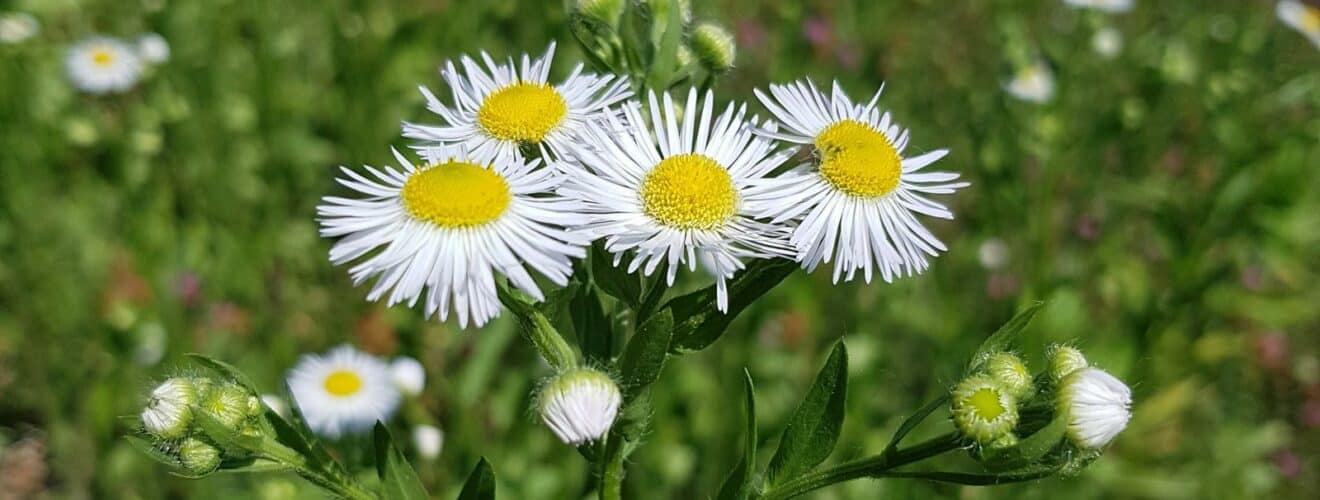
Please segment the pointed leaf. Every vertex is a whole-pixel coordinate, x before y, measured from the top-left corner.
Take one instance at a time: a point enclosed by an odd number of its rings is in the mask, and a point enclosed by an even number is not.
[[[900,426],[887,446],[886,453],[891,453],[896,450],[902,439],[922,422],[927,417],[937,409],[945,407],[949,404],[949,395],[946,393],[939,398],[929,403],[907,418]]]
[[[776,452],[768,465],[765,484],[769,487],[807,472],[828,457],[837,442],[844,416],[847,381],[847,352],[841,340],[836,345],[818,375],[812,387],[790,419]]]
[[[259,394],[261,393],[247,376],[232,365],[198,353],[188,353],[185,356],[197,363],[202,365],[241,385],[250,392],[254,394]]]
[[[459,495],[458,500],[493,500],[495,497],[495,491],[496,487],[494,475],[491,467],[484,457],[481,458],[468,477]]]
[[[151,442],[139,436],[129,434],[126,438],[131,446],[155,460],[163,464],[177,468],[182,466],[179,459],[154,446]]]
[[[641,306],[641,279],[639,275],[629,274],[624,267],[613,265],[613,257],[600,243],[593,245],[590,258],[593,278],[595,283],[601,290],[635,310]]]
[[[429,498],[420,480],[411,466],[394,445],[389,432],[383,423],[377,422],[374,428],[374,437],[377,472],[381,481],[381,497],[385,500],[428,500]]]
[[[658,378],[668,353],[673,331],[673,319],[670,310],[663,310],[653,316],[642,325],[628,342],[620,363],[623,393],[627,402]]]
[[[680,0],[661,0],[668,2],[665,29],[659,42],[650,70],[647,80],[651,88],[660,89],[666,88],[677,59],[678,48],[683,39],[684,30],[683,19],[681,12]]]
[[[717,288],[713,285],[701,290],[671,299],[664,307],[672,310],[677,325],[671,350],[676,353],[699,350],[708,346],[724,334],[731,322],[746,308],[789,276],[798,267],[795,262],[783,259],[765,259],[752,262],[728,284],[728,312],[720,312],[717,307]]]
[[[989,357],[995,353],[1009,350],[1017,338],[1043,306],[1044,302],[1037,302],[1017,314],[983,342],[972,357],[967,372],[979,371],[987,361]]]
[[[742,500],[748,498],[751,492],[753,476],[752,468],[756,458],[756,447],[758,439],[756,424],[754,389],[753,383],[749,372],[744,370],[745,379],[744,422],[744,444],[743,455],[727,477],[719,492],[718,500]]]
[[[583,286],[573,298],[570,304],[574,330],[580,348],[584,356],[589,360],[602,365],[610,359],[613,353],[613,335],[612,324],[605,314],[595,288],[591,286]]]

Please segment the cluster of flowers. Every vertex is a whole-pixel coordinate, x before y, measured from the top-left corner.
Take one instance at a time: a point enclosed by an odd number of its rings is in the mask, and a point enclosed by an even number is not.
[[[260,397],[236,383],[203,376],[177,376],[168,379],[153,389],[140,417],[143,431],[152,438],[155,449],[167,456],[182,470],[197,476],[205,475],[217,470],[223,458],[235,458],[245,452],[219,442],[212,434],[217,431],[231,435],[257,437],[267,433],[263,430],[265,406]]]
[[[367,175],[345,168],[339,183],[365,196],[359,198],[327,197],[317,211],[323,237],[340,238],[329,254],[336,265],[357,261],[349,271],[356,284],[375,279],[367,298],[415,306],[420,300],[427,315],[447,319],[453,310],[461,326],[482,325],[500,313],[496,281],[501,277],[539,301],[544,297],[528,267],[561,287],[571,278],[574,258],[585,258],[587,246],[600,239],[617,264],[649,276],[661,269],[671,285],[680,267],[701,268],[715,277],[719,309],[727,308],[726,284],[749,259],[792,258],[808,270],[832,261],[834,281],[879,275],[886,280],[922,272],[945,247],[915,216],[952,218],[954,213],[928,196],[950,194],[968,185],[955,173],[924,171],[948,152],[942,149],[908,156],[909,132],[878,107],[879,92],[866,102],[855,102],[836,84],[827,92],[806,80],[755,92],[775,120],[749,117],[746,104],[730,103],[719,109],[711,92],[689,91],[684,99],[650,92],[645,103],[634,100],[626,78],[586,73],[580,64],[560,84],[548,81],[554,44],[543,55],[498,63],[487,54],[448,63],[441,69],[451,103],[422,87],[428,109],[444,120],[440,125],[405,123],[402,131],[422,160],[418,165],[396,150],[397,168],[366,167]],[[811,156],[799,165],[787,165],[801,151]],[[720,50],[718,38],[701,50]]]

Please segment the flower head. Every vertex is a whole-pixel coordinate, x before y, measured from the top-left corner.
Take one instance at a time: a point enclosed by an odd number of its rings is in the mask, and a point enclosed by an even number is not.
[[[318,208],[322,237],[344,237],[331,248],[330,260],[337,265],[364,258],[349,270],[356,284],[376,278],[367,299],[415,305],[425,293],[424,314],[446,320],[452,307],[461,326],[484,324],[501,313],[495,281],[501,275],[539,301],[544,297],[527,268],[532,268],[556,284],[565,285],[572,272],[571,257],[585,257],[586,238],[563,229],[586,222],[577,202],[552,194],[562,180],[549,168],[540,168],[540,160],[528,162],[517,155],[500,160],[471,154],[461,146],[441,146],[423,150],[426,164],[416,166],[395,151],[400,168],[366,168],[371,178],[345,168],[340,183],[366,196],[354,199],[327,196]]]
[[[242,430],[249,417],[259,415],[261,408],[259,399],[240,385],[230,382],[223,382],[211,386],[201,394],[198,407],[204,413],[228,429],[234,431]]]
[[[975,375],[960,382],[952,391],[952,412],[955,424],[962,434],[983,445],[989,445],[1003,439],[1012,433],[1018,422],[1017,400],[1000,383],[989,377],[981,375]]]
[[[786,160],[787,154],[774,152],[772,144],[753,135],[745,124],[746,107],[730,104],[716,116],[713,95],[708,92],[702,101],[693,89],[680,109],[667,92],[662,99],[652,94],[650,100],[651,121],[644,120],[640,104],[633,101],[623,108],[623,119],[608,114],[599,126],[588,128],[581,138],[585,146],[572,163],[562,161],[559,165],[569,179],[559,192],[580,201],[589,220],[577,229],[586,235],[605,238],[605,249],[615,254],[615,264],[620,263],[624,254],[633,254],[628,273],[641,269],[648,276],[666,262],[666,281],[672,285],[680,266],[695,272],[698,263],[716,279],[718,308],[727,309],[726,281],[744,266],[744,259],[793,255],[784,228],[760,222],[771,202],[754,205],[746,201],[749,185],[767,175]]]
[[[606,374],[592,369],[578,368],[560,374],[550,381],[540,392],[540,411],[543,422],[564,442],[575,446],[602,438],[611,429],[621,401],[621,394],[617,384]]]
[[[140,415],[144,430],[160,438],[171,439],[181,437],[187,433],[192,417],[192,407],[197,401],[197,391],[192,381],[183,377],[174,377],[168,379],[152,390],[147,404]]]
[[[1081,448],[1091,450],[1102,448],[1113,440],[1127,425],[1131,417],[1131,391],[1123,382],[1104,371],[1096,368],[1085,368],[1073,372],[1062,381],[1057,402],[1057,411],[1068,416],[1067,438]]]
[[[1051,345],[1045,353],[1049,363],[1048,373],[1053,381],[1060,382],[1070,374],[1089,366],[1087,359],[1081,351],[1073,347],[1065,345]]]
[[[1122,13],[1131,10],[1134,5],[1134,0],[1064,0],[1064,3],[1074,7],[1094,9],[1105,12],[1114,13]]]
[[[73,85],[80,90],[95,94],[127,91],[138,82],[142,71],[142,61],[132,48],[120,40],[106,37],[93,37],[77,43],[68,50],[65,60],[66,71]]]
[[[1055,81],[1053,72],[1047,63],[1043,60],[1038,59],[1026,65],[1019,67],[1004,87],[1010,95],[1020,100],[1033,103],[1045,103],[1053,99],[1055,92]]]
[[[954,218],[951,211],[926,196],[934,194],[951,194],[969,184],[957,181],[959,173],[921,171],[949,153],[943,149],[905,158],[910,133],[877,107],[880,91],[866,104],[853,103],[836,81],[828,96],[808,80],[787,85],[771,85],[769,94],[757,90],[755,94],[785,128],[782,132],[765,126],[757,131],[762,135],[795,144],[814,153],[812,160],[778,177],[758,180],[748,197],[748,205],[770,211],[774,223],[797,221],[791,239],[798,261],[810,271],[823,262],[834,262],[833,281],[851,280],[859,269],[868,283],[877,270],[886,281],[924,271],[929,265],[928,259],[947,249],[915,216],[919,214],[946,219]]]
[[[347,346],[341,346],[323,355],[305,355],[291,371],[288,378],[290,392],[312,430],[321,435],[333,438],[369,429],[375,422],[388,420],[397,409],[400,399],[387,364],[376,358]]]
[[[412,438],[413,444],[417,452],[422,458],[428,459],[434,459],[439,456],[443,446],[444,434],[439,428],[431,425],[418,425],[412,429]]]
[[[166,62],[170,58],[171,52],[170,46],[167,40],[157,33],[148,33],[138,37],[136,41],[136,51],[143,61],[153,64],[158,64]]]
[[[405,395],[415,396],[421,393],[424,388],[426,376],[424,367],[417,359],[404,356],[395,359],[390,366],[391,373],[396,387]]]
[[[1320,49],[1320,7],[1311,6],[1295,0],[1281,0],[1276,5],[1276,15],[1284,23],[1304,35],[1313,44]]]

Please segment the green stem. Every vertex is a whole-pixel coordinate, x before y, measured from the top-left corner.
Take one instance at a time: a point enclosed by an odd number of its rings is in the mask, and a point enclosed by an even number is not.
[[[259,451],[264,457],[287,466],[317,484],[330,490],[338,496],[351,500],[380,500],[377,496],[343,475],[322,467],[313,467],[305,456],[271,438],[267,437],[262,443]]]
[[[609,437],[604,455],[601,459],[600,483],[599,496],[600,500],[622,500],[622,482],[624,475],[622,445],[622,435],[616,434]]]
[[[961,438],[955,433],[949,433],[909,447],[851,461],[814,473],[796,478],[771,489],[761,496],[759,500],[779,500],[792,498],[833,484],[858,478],[879,476],[892,469],[926,459],[962,447]]]

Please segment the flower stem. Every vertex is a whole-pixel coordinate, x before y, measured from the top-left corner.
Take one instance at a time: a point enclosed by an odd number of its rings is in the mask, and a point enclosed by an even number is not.
[[[262,441],[259,451],[264,457],[284,465],[296,471],[300,475],[318,485],[329,490],[339,496],[351,500],[379,500],[375,494],[365,489],[347,477],[327,468],[323,464],[318,467],[309,462],[308,458],[272,438],[268,437]]]
[[[892,469],[926,459],[946,452],[961,448],[961,437],[955,433],[949,433],[903,449],[886,451],[879,454],[843,463],[827,469],[793,479],[769,490],[761,496],[759,500],[779,500],[792,498],[839,482],[866,477],[876,477]]]
[[[624,477],[622,435],[616,433],[610,436],[600,463],[601,468],[600,477],[599,500],[622,500],[622,481]]]

